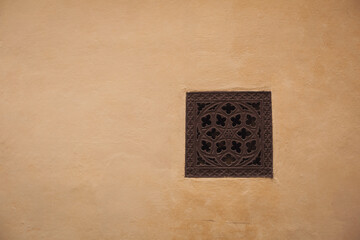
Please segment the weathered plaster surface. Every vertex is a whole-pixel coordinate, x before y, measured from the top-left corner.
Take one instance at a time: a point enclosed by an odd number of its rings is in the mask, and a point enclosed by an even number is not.
[[[28,1],[0,0],[0,240],[86,240],[151,239],[322,240],[360,240],[360,147],[359,119],[360,115],[360,2],[356,0],[291,1],[287,0],[263,1],[212,1],[169,0],[165,1],[66,1]],[[184,179],[185,92],[192,90],[272,90],[273,96],[274,156],[274,179]]]

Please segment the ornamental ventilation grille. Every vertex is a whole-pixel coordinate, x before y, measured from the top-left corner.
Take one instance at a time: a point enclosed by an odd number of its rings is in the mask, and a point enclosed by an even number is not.
[[[188,92],[186,99],[186,148],[185,177],[199,177],[203,178],[210,177],[273,177],[272,142],[272,127],[271,92]]]

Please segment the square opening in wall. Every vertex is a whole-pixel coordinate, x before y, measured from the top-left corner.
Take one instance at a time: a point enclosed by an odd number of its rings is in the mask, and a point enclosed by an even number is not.
[[[262,177],[273,178],[272,128],[271,93],[263,91],[260,92],[188,92],[186,98],[186,146],[185,177],[203,178],[212,177]]]

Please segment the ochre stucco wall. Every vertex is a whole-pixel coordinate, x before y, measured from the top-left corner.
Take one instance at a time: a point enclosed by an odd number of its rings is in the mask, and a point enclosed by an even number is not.
[[[359,128],[360,104],[360,2],[356,0],[262,1],[214,1],[165,0],[161,1],[65,1],[28,1],[0,0],[0,240],[168,240],[172,239],[299,240],[360,240],[360,133]],[[184,179],[185,93],[193,90],[271,90],[273,101],[274,161],[274,179]]]

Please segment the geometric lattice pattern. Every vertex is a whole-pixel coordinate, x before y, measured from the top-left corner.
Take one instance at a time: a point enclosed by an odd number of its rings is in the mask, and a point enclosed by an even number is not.
[[[185,177],[273,177],[272,130],[271,93],[262,91],[263,92],[188,92],[186,98],[186,148]]]

